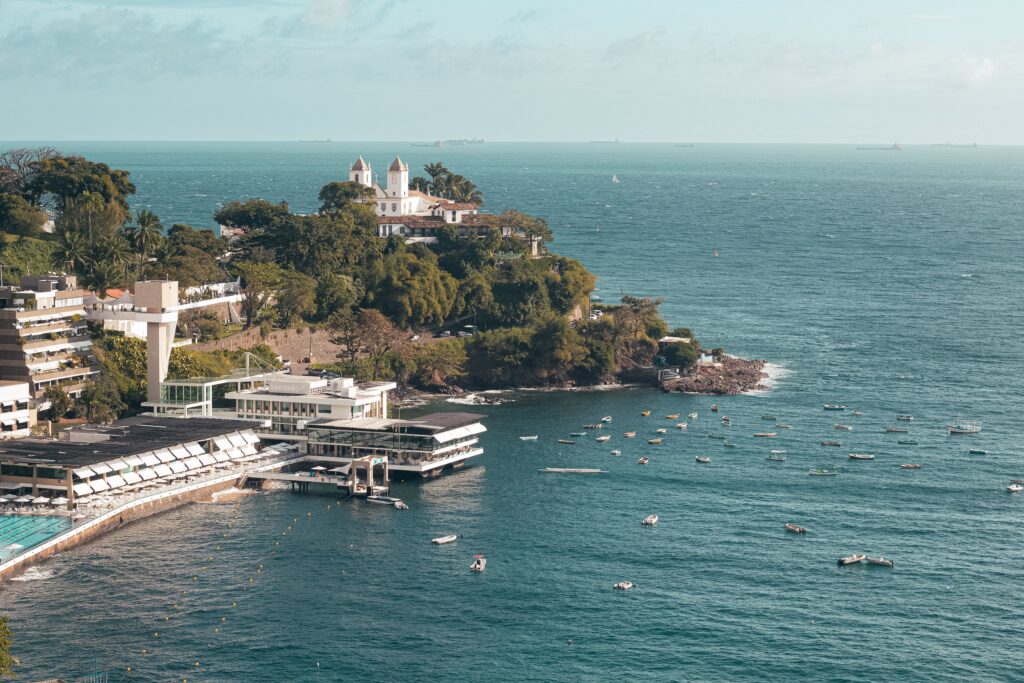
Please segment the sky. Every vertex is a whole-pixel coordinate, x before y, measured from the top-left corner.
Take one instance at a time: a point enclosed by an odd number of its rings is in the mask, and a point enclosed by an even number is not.
[[[479,137],[492,141],[575,141],[603,139],[643,142],[823,142],[1024,144],[1024,2],[1013,0],[944,1],[940,0],[648,0],[641,2],[591,0],[0,0],[0,140],[422,140]]]

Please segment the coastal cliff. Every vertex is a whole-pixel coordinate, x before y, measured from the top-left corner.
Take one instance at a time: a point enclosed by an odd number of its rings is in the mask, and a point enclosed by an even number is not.
[[[717,362],[705,364],[699,364],[689,373],[683,376],[663,381],[661,385],[665,392],[678,391],[686,393],[722,395],[736,395],[768,388],[762,381],[769,377],[765,370],[766,360],[749,360],[723,354]]]

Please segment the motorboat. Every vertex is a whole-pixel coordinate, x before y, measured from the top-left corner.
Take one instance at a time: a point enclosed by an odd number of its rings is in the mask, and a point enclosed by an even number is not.
[[[633,582],[627,581],[624,581],[614,584],[613,588],[616,590],[623,590],[621,591],[631,590],[634,586]]]
[[[762,414],[761,419],[767,421],[773,421],[773,422],[777,420],[777,417],[773,415],[763,415]]]
[[[723,425],[727,425],[731,423],[731,419],[730,417],[726,415],[727,416],[723,416],[721,421]]]
[[[692,412],[687,415],[691,419],[697,419],[698,417],[698,413],[696,412]],[[676,418],[671,418],[674,419]]]
[[[432,539],[432,543],[436,545],[440,545],[452,543],[457,540],[457,534],[449,534],[443,536]]]
[[[763,438],[774,438],[777,436],[777,432],[761,432],[752,434],[754,437]]]
[[[717,404],[712,404],[710,409],[711,409],[712,412],[718,412],[719,410],[719,408]]]
[[[909,433],[909,428],[893,425],[885,425],[884,431],[888,433]]]
[[[724,435],[717,433],[711,433],[707,434],[707,436],[712,439],[719,440],[723,440],[724,442],[725,437]]]
[[[521,436],[518,438],[522,441],[535,441],[538,439],[538,435],[530,435],[528,436]]]
[[[390,505],[394,506],[397,503],[402,502],[400,498],[390,496],[372,495],[368,495],[365,500],[370,503]]]
[[[1018,493],[1024,490],[1024,485],[1018,483],[1016,484],[1011,484],[1005,488],[1010,493]]]
[[[786,531],[793,533],[800,534],[805,534],[807,530],[803,527],[792,523],[787,523],[784,527]]]
[[[787,452],[784,450],[772,450],[770,454],[767,459],[773,462],[785,462],[787,458]]]
[[[969,455],[970,454],[979,455],[987,455],[987,450],[983,449],[979,449],[973,448],[968,450]]]
[[[839,447],[842,445],[841,441],[831,440],[824,440],[819,442],[821,446],[830,447]]]
[[[792,426],[786,423],[777,423],[773,426],[778,429],[792,429]]]
[[[881,566],[892,568],[894,567],[894,560],[893,560],[880,556],[876,557],[868,556],[865,559],[867,563],[872,565]]]
[[[393,503],[394,507],[399,510],[406,510],[410,509],[408,505],[403,501],[400,500]]]
[[[914,416],[910,415],[897,415],[895,420],[909,422],[914,420]]]
[[[735,444],[729,441],[723,441],[723,447],[728,448],[735,448],[736,446]]]
[[[596,438],[595,441],[600,442],[607,442],[611,439],[611,435],[603,435]]]
[[[608,423],[612,421],[612,416],[608,415],[601,418],[601,422],[606,423]]]
[[[982,432],[982,422],[974,420],[964,420],[957,418],[947,425],[947,430],[950,435],[957,434],[976,434]]]
[[[589,468],[556,468],[549,467],[538,470],[541,472],[548,473],[560,473],[583,474],[601,474],[607,472],[604,470]]]
[[[831,411],[841,411],[846,410],[846,406],[838,404],[824,404],[823,406],[824,410]]]
[[[649,458],[645,456],[642,457],[637,460],[637,464],[641,465],[645,465],[649,463]]]
[[[641,416],[646,417],[650,415],[651,414],[651,410],[644,410],[642,411],[641,412]]]
[[[645,526],[653,526],[657,524],[659,517],[657,514],[651,514],[642,520],[641,524]]]
[[[809,476],[838,476],[839,472],[833,468],[812,468],[808,473]]]
[[[601,429],[605,427],[604,423],[596,423],[594,424],[587,424],[582,427],[586,430]]]
[[[688,427],[688,423],[684,421],[676,424],[675,427],[681,430],[686,430]]]
[[[628,438],[632,438],[636,437],[637,432],[635,431],[624,432],[624,436]]]
[[[859,553],[853,553],[853,554],[840,558],[836,561],[839,566],[845,566],[853,564],[860,564],[866,560],[866,555]]]
[[[834,424],[834,429],[838,430],[847,431],[853,431],[853,426],[841,424],[839,423]]]
[[[856,417],[858,417],[863,416],[863,412],[862,412],[858,410],[854,410],[851,414]]]
[[[655,432],[658,434],[665,434],[667,433],[667,429],[665,428],[660,428],[655,430]]]
[[[674,420],[679,418],[679,414],[670,414],[665,416],[665,418],[670,420]]]
[[[569,445],[573,445],[575,443],[573,440],[565,439],[558,439],[558,443],[563,444]]]
[[[915,440],[898,440],[897,443],[899,445],[918,445],[918,442]]]
[[[571,438],[572,437],[582,437],[587,436],[587,432],[583,431],[581,432],[574,432],[570,433]]]
[[[611,451],[611,455],[614,456],[620,456],[621,454],[621,450],[617,449]]]
[[[712,462],[709,456],[700,455],[695,458],[696,462],[703,464],[709,464]]]
[[[873,454],[863,453],[850,453],[848,455],[849,459],[856,460],[862,460],[867,461],[874,460],[875,456]]]
[[[923,465],[916,463],[907,463],[905,464],[901,464],[900,467],[902,469],[909,470],[913,470],[920,469]]]
[[[480,573],[485,571],[487,562],[486,558],[482,555],[474,555],[474,560],[470,567],[471,572]]]
[[[660,438],[652,438],[654,439],[649,439],[647,443],[650,445],[658,445],[662,443],[662,439]]]

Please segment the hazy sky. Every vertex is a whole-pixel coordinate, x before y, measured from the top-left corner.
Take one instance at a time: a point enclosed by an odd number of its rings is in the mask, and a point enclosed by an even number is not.
[[[331,138],[338,140],[420,140],[477,136],[492,140],[558,141],[619,138],[630,141],[935,142],[1024,143],[1024,1],[779,0],[638,1],[542,0],[0,0],[0,139],[285,140]]]

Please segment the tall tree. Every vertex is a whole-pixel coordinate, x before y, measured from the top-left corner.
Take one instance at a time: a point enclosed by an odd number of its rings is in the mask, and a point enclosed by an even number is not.
[[[281,273],[280,280],[275,298],[275,304],[278,312],[280,327],[289,328],[298,318],[310,318],[316,311],[316,279],[292,270],[286,270]]]
[[[82,157],[73,156],[67,157],[58,156],[39,160],[32,164],[30,176],[25,189],[26,198],[36,204],[51,204],[60,209],[64,209],[69,201],[77,199],[86,194],[99,196],[103,201],[116,204],[126,212],[128,208],[128,197],[134,194],[136,189],[129,179],[129,172],[112,168],[105,164],[92,162]]]
[[[89,256],[89,245],[83,236],[72,230],[58,230],[56,245],[52,254],[51,265],[54,270],[70,273],[79,273],[84,272]]]
[[[47,214],[37,207],[32,205],[20,195],[9,193],[0,193],[0,231],[19,235],[30,236],[38,235],[41,229],[47,220]]]
[[[319,198],[322,203],[320,213],[331,213],[344,210],[353,204],[372,202],[375,198],[375,192],[373,188],[352,181],[330,182],[319,191]]]
[[[54,159],[62,156],[54,148],[46,146],[34,148],[17,148],[8,150],[0,154],[0,193],[11,193],[29,199],[28,187],[33,177],[38,171],[38,162],[48,159]]]
[[[141,209],[136,214],[136,225],[127,227],[127,236],[139,255],[140,265],[144,264],[163,240],[163,226],[158,215],[148,209]]]
[[[275,264],[247,262],[240,262],[233,265],[241,281],[241,306],[246,328],[250,327],[261,320],[267,311],[281,282],[282,274],[281,268]]]
[[[44,393],[44,400],[50,402],[50,414],[52,421],[58,422],[70,411],[73,406],[73,402],[61,386],[55,384],[47,387]]]

